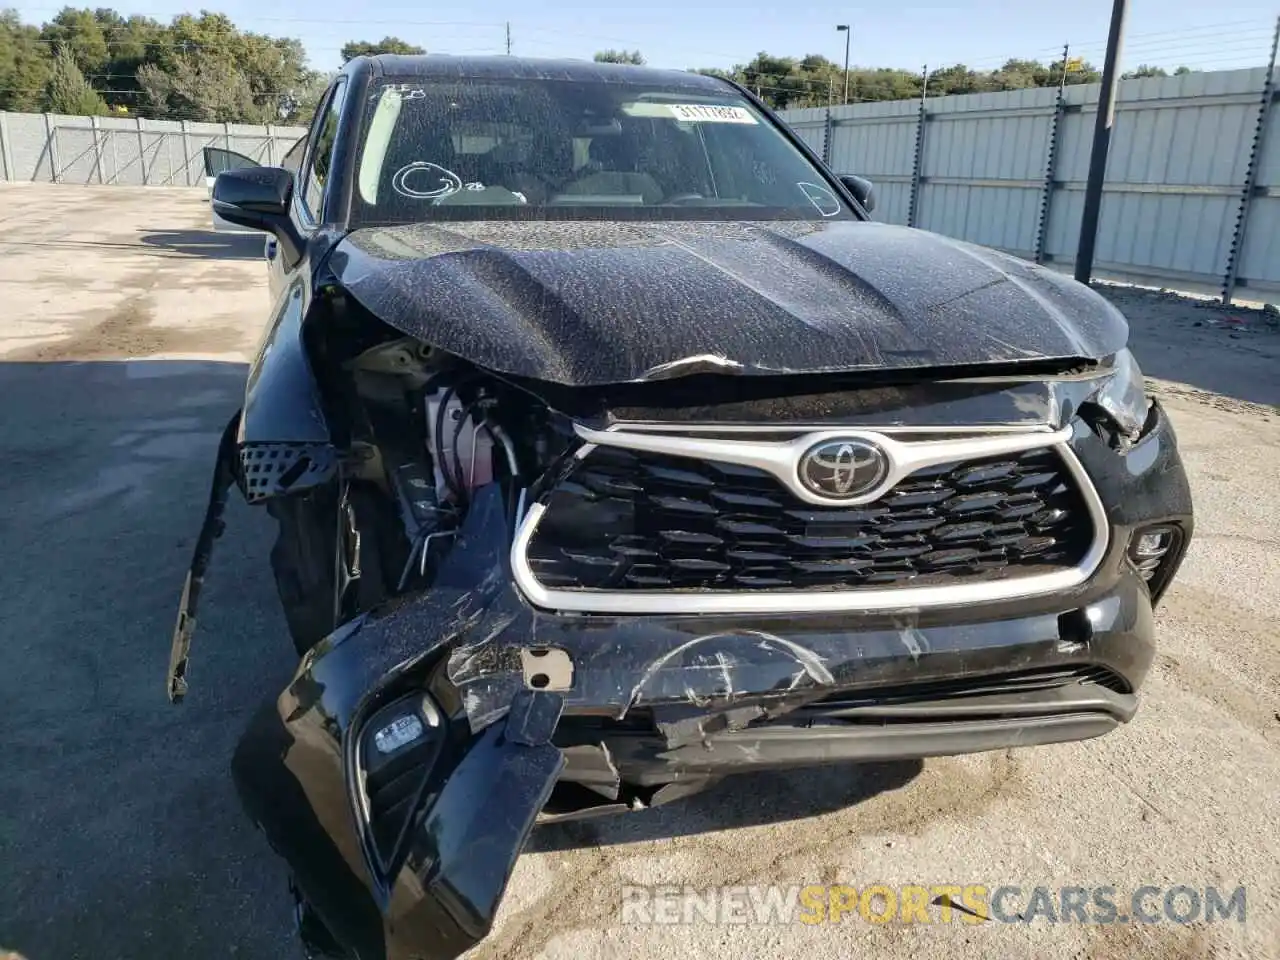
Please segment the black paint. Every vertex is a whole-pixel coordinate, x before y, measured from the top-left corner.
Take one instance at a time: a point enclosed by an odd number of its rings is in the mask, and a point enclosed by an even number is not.
[[[1118,311],[1098,295],[1067,278],[1004,254],[908,228],[852,221],[832,223],[784,222],[483,222],[357,230],[338,246],[329,262],[339,282],[374,315],[405,333],[494,371],[560,384],[599,385],[708,372],[707,363],[679,366],[692,358],[713,358],[712,368],[745,375],[922,369],[982,365],[1016,366],[1040,360],[1098,360],[1125,346],[1128,326]]]

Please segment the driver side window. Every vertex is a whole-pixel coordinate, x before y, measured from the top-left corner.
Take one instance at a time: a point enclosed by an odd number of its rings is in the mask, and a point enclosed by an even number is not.
[[[303,206],[312,220],[319,220],[322,213],[324,189],[329,177],[334,145],[346,89],[346,82],[342,81],[337,86],[328,100],[322,117],[318,117],[314,135],[315,141],[308,155],[307,167],[302,179],[305,186],[303,193]]]

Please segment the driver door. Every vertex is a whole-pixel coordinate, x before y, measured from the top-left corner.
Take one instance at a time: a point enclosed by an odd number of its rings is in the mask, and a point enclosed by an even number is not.
[[[214,184],[219,173],[231,170],[258,167],[262,165],[257,161],[237,152],[217,147],[207,146],[202,149],[207,199],[211,202]],[[229,233],[242,234],[257,232],[247,228],[241,227],[224,220],[215,212],[211,211],[214,231],[218,233]]]

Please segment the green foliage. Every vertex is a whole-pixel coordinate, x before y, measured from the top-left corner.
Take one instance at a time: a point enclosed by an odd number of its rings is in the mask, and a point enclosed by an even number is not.
[[[52,58],[47,45],[40,42],[39,28],[22,24],[15,11],[0,11],[0,110],[35,111],[42,108],[46,88],[52,72]]]
[[[825,106],[829,101],[839,105],[844,99],[845,73],[841,66],[820,55],[812,54],[799,58],[776,56],[761,51],[750,63],[736,65],[730,69],[697,69],[699,73],[730,78],[748,87],[774,108]],[[961,63],[929,71],[927,90],[929,96],[991,92],[1058,85],[1063,75],[1062,60],[1047,64],[1031,60],[1011,59],[995,70],[977,71]],[[850,66],[848,81],[849,102],[909,99],[919,98],[922,88],[922,73],[893,68]],[[1100,80],[1100,72],[1087,62],[1072,59],[1068,65],[1066,84],[1094,83]]]
[[[53,59],[51,73],[45,91],[45,109],[50,112],[74,115],[99,115],[106,112],[106,103],[85,78],[76,61],[73,51],[66,47],[59,47]]]
[[[110,8],[80,9],[65,7],[41,27],[24,25],[13,11],[0,13],[0,110],[127,114],[158,118],[245,122],[281,122],[295,119],[317,75],[308,69],[301,41],[242,32],[223,14],[177,15],[168,26],[145,16],[125,17]],[[78,104],[85,109],[68,110],[68,104]]]
[[[628,64],[641,66],[645,64],[645,59],[639,50],[629,51],[608,49],[608,50],[596,52],[593,58],[595,62],[604,63]]]
[[[424,48],[412,44],[393,36],[386,36],[379,42],[361,41],[350,41],[342,47],[340,52],[341,58],[344,63],[358,56],[372,56],[380,54],[419,55],[426,53]]]
[[[312,115],[329,77],[309,69],[300,40],[243,32],[225,15],[207,12],[176,15],[168,25],[146,16],[124,16],[114,10],[65,7],[41,27],[22,23],[16,11],[0,11],[0,110],[123,114],[158,118],[240,122],[306,122]],[[847,79],[842,66],[817,53],[793,58],[761,52],[750,61],[727,69],[700,69],[695,72],[728,78],[747,86],[775,108],[818,106],[844,101]],[[927,94],[933,96],[1057,86],[1064,78],[1064,63],[1011,59],[995,70],[974,70],[961,63],[934,69],[927,76]],[[893,68],[854,66],[848,71],[847,86],[849,101],[913,99],[922,95],[922,73]],[[360,55],[424,53],[423,49],[392,35],[377,41],[350,41],[340,50],[344,61]],[[1066,63],[1066,84],[1098,82],[1099,70],[1074,57]],[[640,50],[606,50],[595,53],[595,61],[644,65]],[[1166,76],[1164,69],[1143,64],[1125,77]],[[1174,75],[1192,72],[1180,66]]]
[[[1170,75],[1162,68],[1143,64],[1134,70],[1126,72],[1121,75],[1121,79],[1133,79],[1151,77],[1166,77]],[[1189,68],[1181,68],[1186,72],[1190,72]]]

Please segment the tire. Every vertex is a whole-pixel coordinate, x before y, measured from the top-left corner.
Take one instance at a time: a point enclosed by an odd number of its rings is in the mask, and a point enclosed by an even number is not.
[[[271,502],[268,509],[278,524],[277,540],[271,552],[271,562],[285,618],[297,653],[302,656],[338,626],[360,613],[374,608],[392,594],[409,550],[394,509],[374,486],[354,483],[347,486],[347,504],[356,529],[360,530],[358,563],[361,574],[346,597],[340,615],[335,612],[339,537],[339,494],[335,484]],[[350,539],[343,537],[344,556],[350,548]]]

